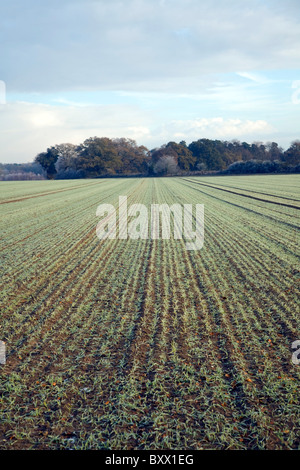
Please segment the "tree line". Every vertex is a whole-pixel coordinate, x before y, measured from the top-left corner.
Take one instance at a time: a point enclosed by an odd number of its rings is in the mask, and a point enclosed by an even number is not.
[[[43,167],[37,162],[31,162],[29,163],[0,163],[0,181],[31,180],[43,180],[47,177],[47,173]]]
[[[62,144],[51,147],[36,156],[35,162],[40,164],[44,169],[48,178],[62,179],[67,178],[82,178],[120,176],[156,176],[191,174],[209,174],[219,172],[231,173],[280,172],[299,171],[300,159],[300,141],[294,141],[285,152],[276,142],[263,143],[259,142],[250,143],[237,141],[225,141],[202,138],[187,145],[185,141],[177,143],[172,141],[157,148],[150,150],[143,146],[139,146],[134,140],[125,138],[90,137],[79,145],[69,144]]]
[[[33,163],[27,165],[27,173],[32,170],[37,179],[44,177],[50,179],[65,179],[126,176],[159,176],[193,174],[233,174],[283,172],[300,172],[300,141],[293,141],[286,151],[275,142],[264,143],[260,142],[249,143],[236,140],[230,141],[215,140],[204,138],[194,141],[187,145],[185,141],[177,143],[173,141],[151,150],[131,139],[124,138],[91,137],[78,145],[67,143],[56,145],[48,148],[36,156]]]

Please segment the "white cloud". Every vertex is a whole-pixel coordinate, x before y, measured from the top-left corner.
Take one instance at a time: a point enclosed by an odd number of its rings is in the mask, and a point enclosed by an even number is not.
[[[173,140],[177,141],[184,140],[188,142],[204,137],[209,138],[227,140],[240,137],[257,140],[255,139],[260,136],[266,137],[274,130],[268,122],[261,120],[225,119],[221,117],[178,120],[173,120],[160,123],[155,112],[146,112],[136,107],[126,105],[94,106],[54,106],[20,102],[7,104],[0,112],[0,158],[2,163],[32,161],[37,154],[56,144],[67,142],[78,144],[82,142],[87,138],[93,136],[117,138],[122,137],[132,138],[140,145],[145,145],[149,148],[153,148]]]
[[[214,0],[175,0],[162,2],[157,0],[93,1],[88,0],[40,2],[28,0],[25,8],[22,0],[11,0],[0,5],[0,44],[1,64],[4,75],[1,79],[5,80],[9,89],[23,91],[82,89],[146,90],[167,90],[170,80],[174,91],[182,91],[183,81],[189,91],[197,90],[197,79],[208,73],[232,72],[239,70],[251,73],[255,70],[275,68],[293,68],[300,63],[299,9],[298,3],[289,2],[287,7],[277,0],[270,1]]]
[[[299,23],[300,15],[298,0],[249,0],[112,0],[54,0],[50,2],[11,0],[0,2],[0,46],[1,68],[0,84],[5,82],[7,96],[16,93],[40,96],[47,104],[9,102],[0,108],[0,157],[2,161],[28,161],[49,146],[63,142],[78,143],[91,136],[130,137],[150,147],[160,145],[170,140],[193,140],[201,137],[230,139],[239,137],[247,140],[279,136],[281,140],[297,138],[299,116],[298,91],[290,86],[299,79],[300,47]],[[272,72],[284,70],[296,71],[290,83],[282,84],[280,90]],[[104,100],[105,105],[99,105],[99,99],[93,103],[92,93],[100,91],[110,97],[108,91],[120,92],[118,97]],[[84,99],[84,91],[90,92],[89,99]],[[54,101],[45,98],[55,95]]]
[[[108,137],[129,137],[143,144],[145,138],[149,137],[150,131],[147,126],[149,119],[135,107],[122,105],[100,106],[54,106],[22,102],[8,104],[0,109],[0,161],[4,163],[13,162],[23,162],[32,161],[37,154],[56,144],[68,142],[78,144],[91,136]]]
[[[249,80],[259,84],[265,84],[270,83],[270,80],[266,77],[262,75],[257,73],[245,72],[237,72],[237,75],[241,76],[241,77],[249,79]]]
[[[203,118],[192,120],[177,120],[164,125],[161,129],[157,128],[156,130],[165,141],[174,140],[184,140],[188,142],[202,138],[206,138],[226,140],[231,140],[237,138],[249,139],[252,140],[262,136],[265,138],[275,130],[267,121],[259,120],[255,121],[238,119],[225,119],[221,117],[215,117],[213,118]]]

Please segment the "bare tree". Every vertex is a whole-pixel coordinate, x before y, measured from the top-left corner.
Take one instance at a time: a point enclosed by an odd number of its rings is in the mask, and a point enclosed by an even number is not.
[[[158,174],[171,175],[177,174],[179,170],[175,157],[174,157],[170,155],[166,155],[162,157],[161,157],[154,166],[153,169],[154,173]]]
[[[56,171],[59,172],[67,170],[76,168],[76,160],[78,156],[78,153],[77,146],[73,144],[69,143],[65,143],[54,146],[58,152],[58,158],[55,164]]]

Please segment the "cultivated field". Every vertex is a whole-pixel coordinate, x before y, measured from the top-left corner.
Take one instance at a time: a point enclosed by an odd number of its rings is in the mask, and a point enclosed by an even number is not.
[[[300,177],[296,175],[268,176],[200,177],[16,182],[2,182],[0,189],[1,258],[0,339],[5,341],[7,350],[6,365],[0,365],[0,449],[173,449],[300,449],[299,428],[300,409],[299,388],[300,366],[292,362],[292,342],[300,339],[299,297],[299,239]],[[184,240],[154,240],[99,240],[96,235],[98,204],[111,203],[117,208],[120,195],[128,196],[128,204],[141,203],[148,207],[154,203],[205,204],[205,239],[203,249],[196,251],[187,251]]]

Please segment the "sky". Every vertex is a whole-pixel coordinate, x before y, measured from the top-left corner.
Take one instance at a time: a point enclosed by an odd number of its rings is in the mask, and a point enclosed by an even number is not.
[[[158,147],[171,141],[190,143],[201,138],[255,142],[276,142],[285,150],[293,141],[300,139],[300,0],[167,0],[25,0],[0,0],[0,163],[20,163],[33,161],[37,154],[56,144],[67,143],[79,144],[89,137],[129,138],[150,149]]]

